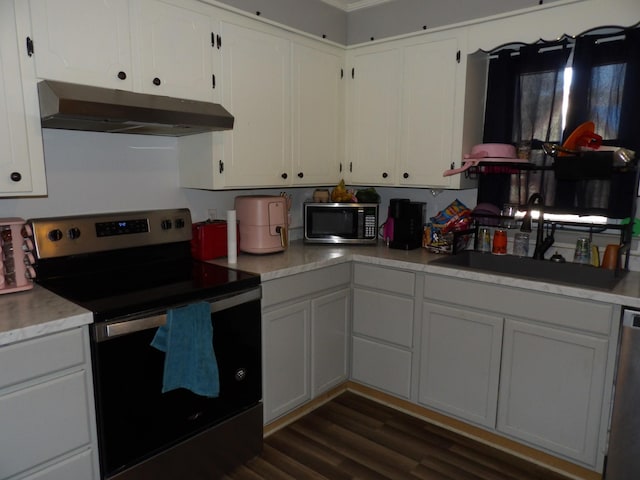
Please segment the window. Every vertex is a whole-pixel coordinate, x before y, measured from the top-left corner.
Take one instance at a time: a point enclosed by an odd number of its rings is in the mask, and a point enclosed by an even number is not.
[[[640,95],[636,86],[640,84],[640,34],[637,28],[610,32],[590,32],[575,39],[568,38],[557,42],[509,47],[495,53],[490,62],[485,121],[484,142],[514,143],[531,140],[535,149],[542,142],[561,143],[579,125],[591,119],[596,125],[596,133],[602,136],[605,144],[621,146],[638,151],[640,147],[640,124],[635,118],[640,110]]]

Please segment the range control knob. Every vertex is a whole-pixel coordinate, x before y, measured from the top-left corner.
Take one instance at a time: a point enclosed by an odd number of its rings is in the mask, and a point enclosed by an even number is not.
[[[59,229],[54,229],[50,231],[49,231],[48,235],[47,235],[49,239],[50,240],[55,242],[61,240],[63,237],[63,232]]]
[[[172,221],[167,219],[168,220],[163,220],[161,223],[161,229],[164,230],[168,230],[172,228]]]
[[[80,237],[81,236],[81,232],[79,228],[75,227],[73,227],[68,230],[68,237],[73,240],[74,240]]]
[[[180,229],[185,227],[185,223],[184,219],[180,218],[177,218],[175,221],[175,228]]]

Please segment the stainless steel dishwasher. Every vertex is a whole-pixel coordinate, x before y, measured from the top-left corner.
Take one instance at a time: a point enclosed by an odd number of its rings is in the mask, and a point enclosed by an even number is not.
[[[623,312],[621,341],[618,359],[618,366],[608,452],[604,476],[605,480],[636,480],[640,478],[640,334],[640,311],[626,308]]]

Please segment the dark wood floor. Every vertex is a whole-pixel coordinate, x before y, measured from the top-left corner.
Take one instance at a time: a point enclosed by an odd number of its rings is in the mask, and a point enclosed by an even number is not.
[[[224,480],[281,479],[364,479],[493,480],[566,480],[566,478],[537,466],[383,405],[351,392],[346,392],[309,414],[266,438],[262,455],[228,475]]]

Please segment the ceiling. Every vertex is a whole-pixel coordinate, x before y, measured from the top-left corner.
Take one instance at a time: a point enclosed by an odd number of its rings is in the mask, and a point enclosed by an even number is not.
[[[341,9],[348,12],[384,3],[390,2],[395,0],[320,0],[333,6]]]

